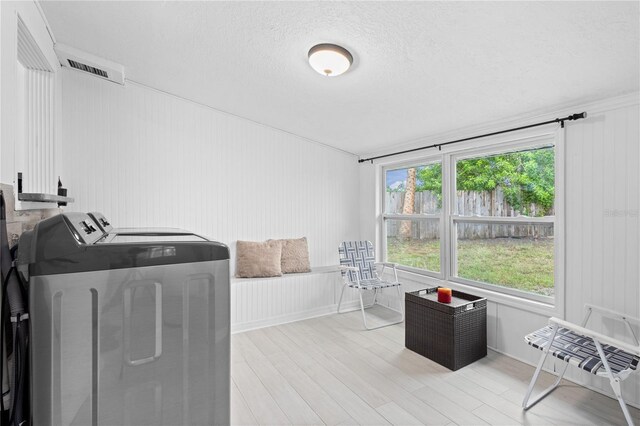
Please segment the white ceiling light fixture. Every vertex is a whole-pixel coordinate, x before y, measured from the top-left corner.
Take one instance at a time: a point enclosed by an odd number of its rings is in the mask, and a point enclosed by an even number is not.
[[[325,43],[314,46],[309,50],[308,55],[309,63],[314,70],[323,75],[330,77],[334,77],[342,74],[349,69],[353,62],[353,57],[350,52],[339,45]]]

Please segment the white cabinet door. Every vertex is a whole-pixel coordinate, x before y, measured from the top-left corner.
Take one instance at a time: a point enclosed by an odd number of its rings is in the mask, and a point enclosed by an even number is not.
[[[54,44],[43,18],[35,2],[0,2],[0,9],[0,90],[2,101],[0,108],[0,182],[14,185],[14,192],[18,198],[18,173],[22,175],[21,188],[23,193],[34,193],[57,194],[57,166],[55,146],[60,112],[58,98],[60,85],[59,64],[53,48]],[[44,208],[55,207],[55,203],[37,203],[16,201],[16,209]]]

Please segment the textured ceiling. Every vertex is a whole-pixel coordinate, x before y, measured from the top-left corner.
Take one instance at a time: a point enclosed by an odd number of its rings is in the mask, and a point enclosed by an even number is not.
[[[377,151],[408,140],[567,103],[589,101],[639,89],[639,2],[214,2],[40,2],[57,41],[125,65],[128,79],[357,154]],[[310,47],[320,42],[332,42],[348,48],[354,55],[354,67],[341,77],[325,78],[310,68],[305,57]]]

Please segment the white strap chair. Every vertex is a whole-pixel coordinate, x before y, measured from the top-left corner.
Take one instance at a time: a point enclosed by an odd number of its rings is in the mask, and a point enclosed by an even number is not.
[[[367,330],[375,329],[394,324],[401,323],[404,319],[404,310],[402,296],[400,289],[401,283],[398,282],[396,264],[383,262],[376,264],[374,251],[372,243],[368,241],[348,241],[340,244],[339,248],[340,266],[344,282],[338,306],[337,313],[342,313],[340,309],[345,289],[348,287],[359,290],[360,304],[364,325]],[[375,327],[369,327],[367,324],[365,309],[371,307],[376,304],[378,292],[385,288],[392,288],[396,287],[400,308],[400,319],[382,324]],[[394,276],[394,281],[387,281],[383,279],[378,275],[376,265],[382,265],[381,276],[387,266],[393,268]],[[374,290],[373,304],[364,306],[363,293],[368,290]]]
[[[542,350],[542,354],[529,386],[523,402],[523,408],[527,410],[556,389],[563,377],[568,365],[573,365],[595,375],[608,378],[615,395],[621,407],[628,425],[633,425],[632,419],[621,392],[621,382],[637,369],[640,358],[640,343],[631,324],[640,325],[640,320],[623,315],[610,310],[587,304],[585,308],[585,316],[581,326],[556,318],[550,318],[547,326],[526,336],[525,341],[535,348]],[[604,335],[585,328],[593,310],[603,316],[621,321],[626,324],[635,342],[635,346]],[[546,358],[549,353],[567,363],[562,369],[556,381],[529,403],[529,399]]]

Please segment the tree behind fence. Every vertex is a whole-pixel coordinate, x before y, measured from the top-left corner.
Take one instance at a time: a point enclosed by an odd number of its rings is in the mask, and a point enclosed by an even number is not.
[[[519,212],[512,208],[506,200],[501,189],[497,188],[493,191],[457,191],[456,203],[458,214],[465,216],[479,216],[512,217],[518,216]],[[516,238],[541,238],[553,236],[553,226],[544,224],[536,225],[494,225],[474,223],[459,223],[458,228],[458,239]],[[431,191],[415,192],[414,205],[414,214],[439,214],[441,210],[440,202],[436,194]],[[411,225],[411,239],[432,239],[439,238],[439,221],[425,220],[421,221],[413,221]],[[405,192],[387,192],[385,213],[391,213],[402,214],[404,205]],[[400,235],[401,220],[387,220],[387,237],[396,237]],[[545,211],[532,203],[529,207],[531,217]]]

